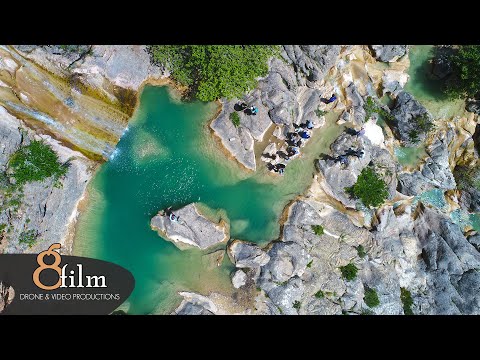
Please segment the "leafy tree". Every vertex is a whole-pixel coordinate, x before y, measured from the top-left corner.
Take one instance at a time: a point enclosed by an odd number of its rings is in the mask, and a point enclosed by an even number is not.
[[[312,225],[311,227],[313,231],[316,235],[320,236],[324,234],[324,230],[323,226],[319,225]]]
[[[301,306],[301,302],[297,300],[292,304],[292,307],[298,310],[299,310]]]
[[[451,80],[447,82],[446,93],[452,97],[460,98],[469,97],[473,97],[480,92],[480,45],[463,45],[458,47],[458,51],[452,52],[449,58],[454,75]]]
[[[344,278],[348,281],[354,280],[355,279],[357,275],[358,269],[353,263],[350,263],[345,266],[340,267],[340,270],[343,278]]]
[[[346,192],[355,197],[361,199],[364,205],[368,207],[372,206],[377,207],[381,205],[385,200],[388,196],[387,184],[372,168],[368,167],[363,169],[356,182],[353,186],[345,189]]]
[[[378,306],[380,303],[376,290],[368,287],[365,287],[364,300],[365,304],[369,307],[372,308]]]
[[[10,159],[8,165],[9,170],[16,181],[16,185],[20,186],[28,182],[40,181],[53,176],[56,180],[65,175],[68,169],[68,165],[60,163],[58,156],[52,149],[50,146],[42,141],[33,141],[28,145],[22,147],[13,154]]]
[[[279,52],[278,46],[262,45],[156,45],[148,47],[153,61],[166,67],[177,82],[190,88],[190,95],[204,101],[212,101],[224,97],[230,98],[239,97],[256,86],[256,79],[268,74],[268,59]]]

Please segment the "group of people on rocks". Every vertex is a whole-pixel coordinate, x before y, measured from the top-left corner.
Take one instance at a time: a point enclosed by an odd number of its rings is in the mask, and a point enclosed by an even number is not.
[[[334,157],[334,162],[338,162],[343,165],[348,165],[348,158],[349,156],[353,156],[358,158],[362,158],[364,155],[364,151],[360,149],[355,150],[350,147],[350,148],[345,151],[345,153],[340,155],[335,158]],[[355,136],[362,136],[365,134],[365,130],[363,126],[361,129],[357,131],[357,130],[351,128],[347,128],[346,131],[348,133]]]
[[[271,171],[279,174],[280,175],[284,175],[286,164],[281,162],[275,163],[278,155],[284,162],[288,162],[293,157],[300,154],[300,148],[305,145],[306,141],[311,137],[311,131],[314,127],[314,122],[308,119],[305,123],[297,124],[293,124],[294,129],[286,134],[286,144],[287,146],[285,151],[280,150],[273,154],[264,154],[263,156],[268,157],[274,161],[267,164],[267,168]],[[235,109],[238,111],[242,111],[247,115],[258,115],[258,108],[253,105],[249,106],[246,102],[242,102],[235,105]],[[328,99],[321,99],[324,103],[329,104],[337,100],[335,94],[334,94]],[[363,155],[357,155],[362,157]]]
[[[314,127],[314,123],[310,120],[308,120],[304,123],[299,124],[293,124],[294,128],[293,131],[287,133],[285,143],[286,141],[286,150],[282,151],[280,150],[268,157],[272,158],[273,160],[277,160],[277,155],[286,162],[287,162],[293,157],[300,154],[300,147],[304,146],[306,142],[311,136],[311,131]],[[275,164],[269,163],[268,162],[267,167],[271,171],[283,176],[286,167],[286,163],[279,163]]]

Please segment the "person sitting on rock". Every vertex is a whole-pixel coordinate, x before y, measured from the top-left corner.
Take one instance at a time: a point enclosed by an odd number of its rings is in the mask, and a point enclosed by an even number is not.
[[[248,106],[245,102],[243,102],[239,105],[240,107],[240,108],[242,111],[246,109]]]
[[[294,145],[294,146],[299,148],[301,147],[303,143],[301,139],[299,139]]]
[[[311,120],[307,120],[306,123],[306,128],[310,130],[313,129],[314,125],[314,124]]]
[[[332,96],[328,100],[327,102],[328,104],[333,102],[337,99],[335,95],[336,94],[332,94]]]
[[[251,115],[256,115],[258,112],[258,108],[252,105],[250,108],[250,111]]]
[[[348,156],[346,155],[341,155],[337,157],[334,161],[336,162],[340,162],[340,164],[345,165],[349,164],[348,163]]]
[[[299,133],[300,137],[304,139],[306,139],[310,138],[310,136],[308,132],[307,131],[303,131]]]
[[[165,216],[169,216],[167,217],[172,221],[178,221],[179,217],[175,215],[172,211],[172,207],[168,207],[164,212]]]

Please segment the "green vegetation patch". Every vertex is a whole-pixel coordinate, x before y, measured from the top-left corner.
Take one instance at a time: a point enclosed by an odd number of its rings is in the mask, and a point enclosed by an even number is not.
[[[261,45],[155,45],[148,48],[153,62],[165,66],[170,72],[172,77],[181,84],[189,87],[191,96],[203,101],[212,101],[224,97],[229,99],[239,97],[256,86],[258,77],[266,76],[268,72],[268,59],[279,54],[279,46]]]
[[[350,263],[345,266],[340,267],[340,272],[341,270],[342,277],[348,281],[354,280],[355,279],[357,275],[358,269],[353,263]]]
[[[317,117],[320,117],[325,115],[329,112],[327,111],[326,111],[319,109],[319,107],[314,111]]]
[[[229,117],[235,127],[238,127],[240,124],[240,117],[237,112],[234,112],[230,113]]]
[[[324,292],[321,290],[317,291],[314,295],[315,297],[321,299],[319,298],[324,298],[325,296]]]
[[[364,245],[358,245],[356,248],[358,256],[363,259],[367,254],[363,246]]]
[[[370,167],[368,167],[363,169],[356,182],[353,186],[345,189],[345,191],[356,198],[359,198],[365,206],[370,207],[370,206],[377,207],[384,203],[388,195],[387,183]]]
[[[297,300],[292,304],[292,306],[293,308],[299,310],[301,307],[301,302]]]
[[[323,226],[319,225],[312,225],[311,227],[313,231],[316,235],[320,236],[324,234],[324,230]]]
[[[8,168],[16,182],[17,187],[26,183],[36,181],[41,181],[50,177],[54,177],[56,181],[66,174],[68,169],[68,165],[60,163],[58,156],[52,149],[51,147],[42,141],[33,141],[28,145],[22,147],[13,154],[9,161]]]
[[[413,311],[412,311],[411,307],[413,304],[413,300],[410,291],[402,287],[401,290],[401,299],[403,306],[404,314],[407,315],[414,315]]]
[[[366,287],[365,286],[364,301],[365,303],[368,307],[372,308],[378,306],[380,303],[376,290],[372,288]]]
[[[19,237],[19,243],[23,243],[29,245],[27,246],[32,247],[35,243],[37,239],[37,231],[33,230],[29,230],[22,232]]]
[[[453,98],[475,97],[480,91],[480,45],[460,45],[458,50],[453,52],[449,57],[449,61],[452,67],[454,75],[447,83],[445,90],[446,94]]]
[[[376,113],[380,115],[389,121],[394,121],[395,119],[393,115],[385,110],[378,104],[375,101],[372,97],[368,96],[363,106],[366,114],[365,116],[365,120],[367,120],[371,117],[373,113]]]
[[[311,268],[311,267],[313,263],[313,258],[306,266],[307,268]]]
[[[411,130],[408,134],[409,138],[411,142],[416,143],[419,141],[419,135],[422,133],[427,133],[434,128],[434,125],[427,113],[422,114],[416,117],[412,120],[415,126],[415,128]]]
[[[0,223],[0,234],[2,234],[7,227],[7,224],[2,223],[1,225]]]

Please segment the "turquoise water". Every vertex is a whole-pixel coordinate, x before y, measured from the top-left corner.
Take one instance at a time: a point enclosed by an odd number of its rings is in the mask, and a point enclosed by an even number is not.
[[[89,186],[89,205],[80,218],[75,243],[75,254],[103,259],[117,263],[132,271],[136,280],[136,286],[129,300],[129,314],[170,313],[178,302],[178,291],[218,292],[227,294],[232,291],[229,277],[233,267],[226,256],[221,267],[213,266],[204,252],[194,249],[180,252],[173,244],[160,238],[149,226],[150,220],[159,210],[170,206],[177,207],[199,201],[214,209],[223,209],[231,220],[231,237],[262,243],[275,239],[279,233],[278,219],[285,205],[297,195],[304,192],[311,182],[314,171],[314,159],[327,150],[329,145],[344,128],[335,124],[338,114],[331,113],[324,128],[318,130],[304,149],[302,157],[290,162],[283,178],[269,173],[262,162],[256,173],[243,171],[233,160],[226,157],[210,133],[208,122],[218,110],[216,105],[197,102],[181,103],[174,98],[167,87],[146,87],[141,96],[139,108],[122,138],[112,159],[101,167]]]
[[[435,46],[429,45],[416,45],[410,47],[409,54],[410,66],[408,70],[409,80],[405,86],[405,90],[410,93],[424,106],[425,106],[436,119],[448,119],[454,116],[463,114],[464,110],[464,101],[459,99],[453,100],[447,98],[442,91],[442,81],[434,79],[430,76],[431,72],[431,60],[434,56],[434,50]]]
[[[425,145],[423,144],[416,147],[397,147],[394,149],[394,153],[399,163],[404,166],[409,167],[416,167],[420,162],[423,159],[427,156],[425,149]]]
[[[445,212],[448,208],[448,205],[446,201],[444,196],[444,192],[440,189],[436,188],[425,192],[415,197],[412,203],[414,207],[420,199],[424,203],[435,207]]]

